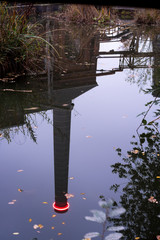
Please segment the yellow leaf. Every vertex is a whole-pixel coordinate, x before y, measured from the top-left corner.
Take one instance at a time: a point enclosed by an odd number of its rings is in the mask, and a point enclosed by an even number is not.
[[[62,233],[58,233],[59,236],[63,234]]]
[[[56,228],[52,226],[51,228],[52,230]]]
[[[55,215],[54,213],[52,216],[53,218],[57,216]]]
[[[136,149],[132,151],[132,153],[137,154],[140,152],[138,151],[140,150]]]
[[[160,176],[155,177],[158,178],[160,178]]]
[[[32,222],[32,219],[30,217],[29,222]]]
[[[48,202],[43,202],[43,204],[48,204]]]
[[[65,223],[66,222],[62,222],[63,226]]]
[[[80,193],[81,195],[85,195],[85,193]]]
[[[42,224],[38,224],[38,226],[41,230],[44,226]]]
[[[140,239],[140,237],[135,237],[136,240]]]
[[[18,190],[19,192],[23,192],[23,190],[19,188]]]

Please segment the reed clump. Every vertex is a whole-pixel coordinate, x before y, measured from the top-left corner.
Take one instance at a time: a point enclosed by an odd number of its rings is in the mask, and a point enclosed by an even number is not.
[[[137,11],[136,10],[135,17],[135,22],[138,24],[142,24],[153,25],[151,24],[159,25],[160,23],[160,10],[158,9],[141,9]]]
[[[101,23],[110,22],[110,21],[112,18],[111,12],[109,7],[105,6],[97,7],[93,5],[77,4],[66,4],[66,5],[62,14],[61,13],[61,17],[67,20],[75,23],[83,23],[87,24],[94,23]]]
[[[23,73],[27,71],[32,71],[33,65],[36,70],[36,66],[38,67],[38,61],[41,50],[42,52],[42,47],[39,41],[34,37],[38,31],[41,26],[37,24],[29,24],[29,17],[32,9],[32,5],[30,5],[23,10],[19,10],[16,6],[9,7],[6,2],[0,2],[0,79],[8,75],[8,74],[12,74]],[[37,62],[35,67],[35,60]]]

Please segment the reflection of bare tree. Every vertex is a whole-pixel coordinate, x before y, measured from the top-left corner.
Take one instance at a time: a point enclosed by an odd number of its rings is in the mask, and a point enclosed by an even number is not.
[[[156,67],[157,69],[156,58],[158,57],[158,53],[160,49],[154,47],[154,46],[157,42],[158,41],[157,36],[159,36],[159,27],[154,28],[142,27],[138,27],[135,29],[130,28],[133,33],[133,37],[132,35],[128,40],[123,42],[122,50],[123,49],[124,50],[128,49],[132,46],[133,40],[135,38],[134,45],[136,45],[136,51],[140,53],[146,53],[146,55],[132,58],[132,64],[129,75],[128,74],[127,80],[131,83],[135,83],[142,89],[146,84],[151,83],[153,74],[151,73],[155,72]],[[147,55],[148,52],[148,57]]]

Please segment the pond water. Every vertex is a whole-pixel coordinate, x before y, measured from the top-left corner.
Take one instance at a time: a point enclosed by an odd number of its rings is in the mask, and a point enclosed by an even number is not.
[[[0,82],[0,144],[1,156],[0,181],[1,205],[0,209],[1,223],[0,239],[7,240],[15,239],[20,240],[55,240],[92,239],[91,235],[84,235],[91,232],[103,234],[96,239],[103,239],[110,234],[121,233],[110,236],[105,239],[151,239],[160,234],[160,220],[158,216],[160,212],[159,201],[160,179],[160,165],[159,134],[157,125],[159,114],[159,98],[157,94],[159,83],[160,55],[160,45],[159,30],[156,26],[147,29],[130,25],[128,22],[118,27],[108,25],[104,27],[92,26],[77,26],[64,22],[58,22],[47,16],[44,25],[47,40],[55,46],[61,58],[57,58],[49,53],[44,60],[44,68],[48,73],[38,76],[31,76],[16,82]],[[107,210],[99,205],[104,198],[108,204]],[[107,216],[107,222],[103,220],[103,215],[102,210]],[[112,226],[121,226],[115,229],[106,229]],[[114,216],[112,208],[119,212]],[[136,116],[144,111],[144,115]],[[145,89],[150,89],[146,94]],[[99,211],[89,212],[94,209]],[[89,219],[85,216],[94,217]],[[46,53],[49,48],[47,44]]]

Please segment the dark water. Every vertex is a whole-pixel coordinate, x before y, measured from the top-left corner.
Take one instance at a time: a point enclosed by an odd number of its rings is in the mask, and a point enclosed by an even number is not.
[[[91,235],[84,237],[86,233],[93,232],[105,233],[96,239],[103,239],[116,231],[123,234],[111,236],[105,239],[152,239],[160,233],[158,216],[160,212],[159,202],[160,184],[159,180],[160,172],[160,164],[159,135],[157,124],[159,115],[159,98],[156,91],[150,91],[146,94],[143,90],[150,89],[158,89],[159,83],[160,45],[159,30],[156,26],[146,29],[125,24],[121,27],[107,26],[102,28],[94,26],[72,26],[67,23],[55,21],[49,18],[44,25],[45,30],[59,30],[46,34],[46,39],[55,46],[61,58],[48,54],[44,62],[46,74],[8,83],[1,81],[0,90],[0,191],[1,195],[0,220],[1,229],[0,234],[0,240],[25,240],[36,239],[40,240],[77,239],[91,239]],[[103,215],[99,211],[93,221],[86,220],[84,216],[94,216],[90,210],[95,209],[105,212],[107,210],[100,207],[99,202],[103,198],[107,201],[115,201],[113,205],[106,208],[110,212],[112,207],[124,213],[113,217],[107,213],[108,218],[104,229]],[[108,226],[122,226],[121,230],[106,231]],[[55,201],[58,208],[58,212],[52,208]],[[67,211],[59,211],[70,207]],[[137,117],[141,112],[145,114]],[[96,217],[103,219],[97,221]],[[141,124],[144,115],[146,116]],[[112,173],[113,169],[117,174]]]

